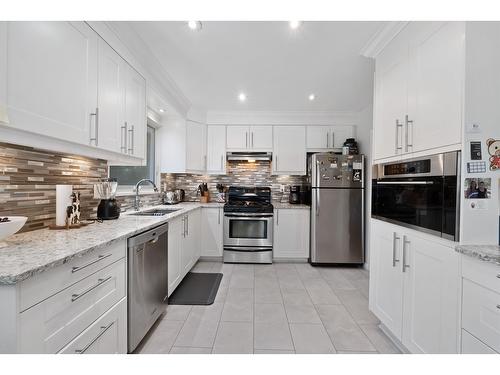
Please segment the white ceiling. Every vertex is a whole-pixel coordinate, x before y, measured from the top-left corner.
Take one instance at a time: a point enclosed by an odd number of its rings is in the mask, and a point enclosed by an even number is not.
[[[385,22],[304,22],[298,30],[291,30],[287,22],[239,22],[219,21],[203,22],[202,31],[191,31],[184,22],[165,22],[151,21],[130,23],[171,77],[195,107],[207,110],[321,111],[359,111],[371,102],[373,86],[373,62],[358,53],[383,26]],[[237,98],[238,92],[246,92],[247,102],[241,103]],[[310,93],[316,94],[316,100],[311,102],[307,99]]]

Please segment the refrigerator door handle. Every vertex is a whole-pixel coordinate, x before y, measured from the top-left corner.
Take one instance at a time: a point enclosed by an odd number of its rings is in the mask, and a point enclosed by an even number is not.
[[[316,216],[319,216],[320,206],[320,189],[315,189],[316,191]]]

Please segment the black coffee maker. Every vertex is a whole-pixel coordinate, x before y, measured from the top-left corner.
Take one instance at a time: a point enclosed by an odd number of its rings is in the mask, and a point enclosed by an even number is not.
[[[101,199],[97,209],[97,218],[103,220],[108,220],[117,219],[120,215],[120,207],[118,203],[115,198],[117,188],[118,184],[116,179],[112,178],[106,178],[101,180],[94,185],[94,197]]]
[[[290,186],[289,203],[292,204],[300,204],[301,202],[301,186],[299,185],[292,185]]]

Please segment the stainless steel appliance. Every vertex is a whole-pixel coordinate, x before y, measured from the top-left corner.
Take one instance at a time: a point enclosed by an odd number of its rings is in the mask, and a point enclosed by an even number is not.
[[[230,161],[252,161],[250,162],[259,161],[271,161],[272,159],[272,153],[268,152],[253,152],[247,151],[249,152],[228,152],[227,155],[227,160]]]
[[[291,185],[290,188],[289,199],[289,203],[292,204],[300,204],[301,202],[301,186],[299,185]]]
[[[228,192],[228,200],[224,207],[224,218],[223,227],[224,235],[223,239],[224,251],[224,262],[229,263],[272,263],[273,235],[273,206],[271,203],[271,189],[267,187],[235,187],[231,186]]]
[[[456,151],[402,161],[374,165],[372,175],[372,217],[413,229],[455,241],[459,241],[460,179],[460,152]]]
[[[364,155],[340,155],[332,153],[319,153],[311,155],[309,163],[309,175],[311,183],[312,196],[311,203],[311,246],[310,263],[315,264],[364,264]]]
[[[168,224],[164,224],[128,239],[128,351],[132,352],[137,346],[158,318],[164,312],[167,303],[168,287],[167,275],[168,269]]]

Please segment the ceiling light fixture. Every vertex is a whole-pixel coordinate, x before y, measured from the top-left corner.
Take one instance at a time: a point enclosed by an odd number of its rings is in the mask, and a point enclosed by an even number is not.
[[[301,26],[302,22],[303,21],[289,21],[289,24],[290,28],[294,30],[299,28]]]
[[[202,29],[202,25],[201,21],[188,21],[187,23],[189,28],[192,30],[200,30]]]
[[[243,102],[246,101],[247,97],[245,93],[240,93],[238,96],[239,101]]]
[[[314,101],[315,99],[315,94],[310,94],[308,97],[309,101]]]

